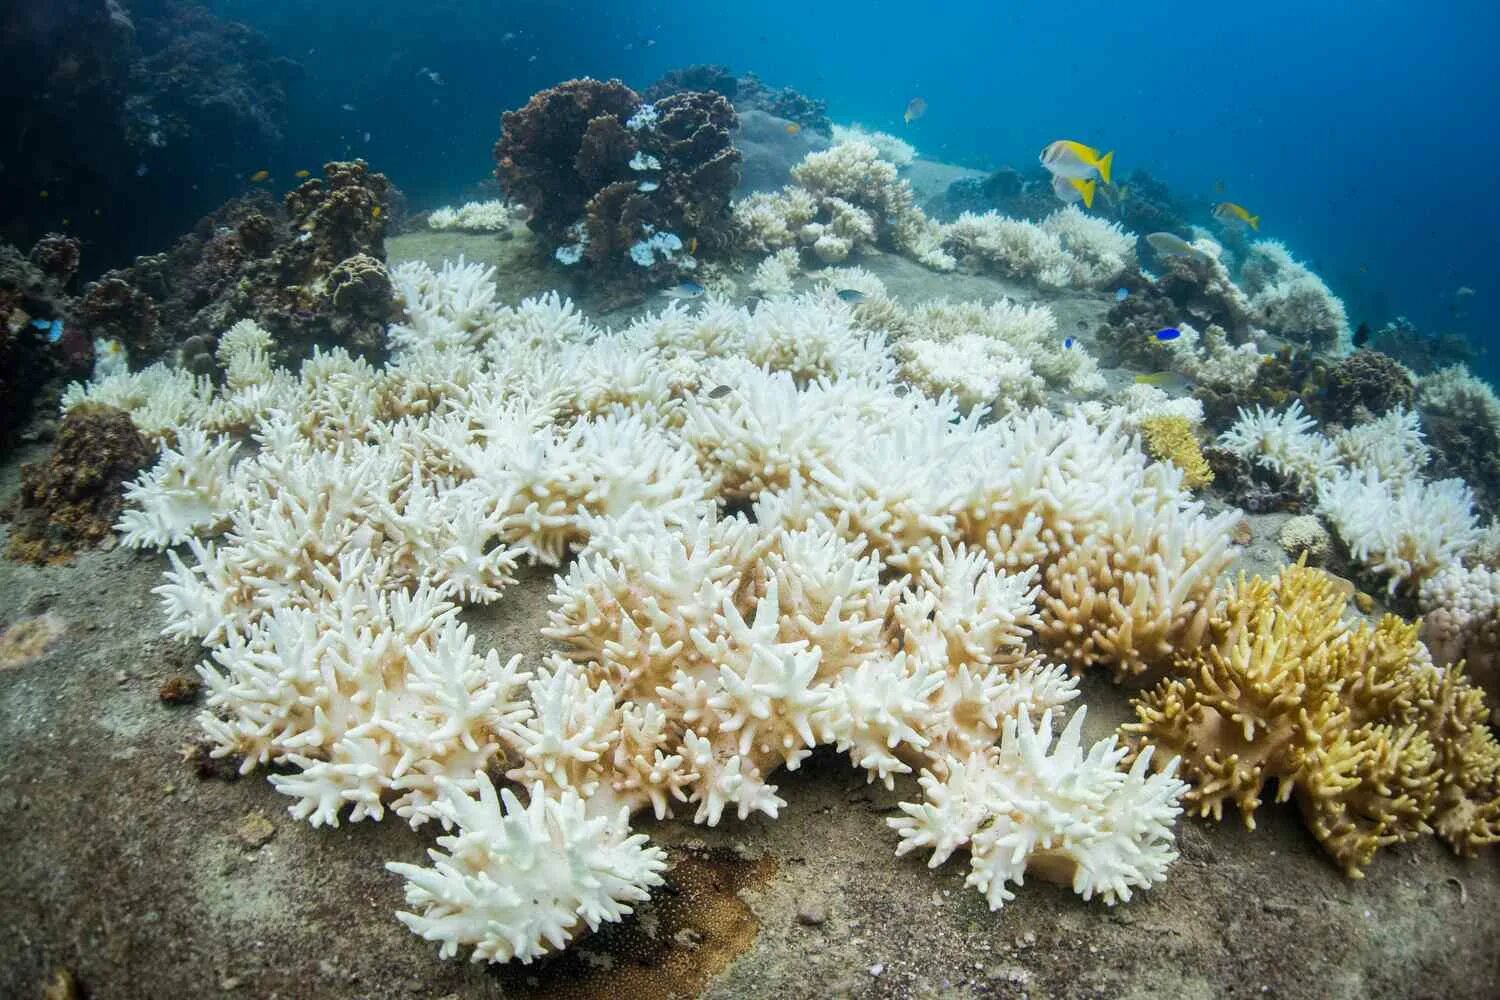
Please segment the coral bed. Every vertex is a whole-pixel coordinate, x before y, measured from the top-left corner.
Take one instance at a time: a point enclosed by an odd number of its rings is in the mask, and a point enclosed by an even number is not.
[[[389,366],[371,369],[337,352],[315,356],[296,377],[270,368],[264,335],[245,325],[219,345],[234,381],[184,414],[162,463],[131,488],[137,511],[120,523],[130,544],[188,543],[160,589],[172,634],[208,644],[206,734],[245,771],[276,762],[272,782],[313,825],[399,814],[415,827],[435,818],[453,826],[428,868],[397,867],[408,879],[408,924],[446,949],[474,944],[477,957],[531,959],[624,912],[653,883],[660,859],[628,826],[630,813],[685,811],[702,824],[781,809],[776,780],[827,743],[875,782],[920,772],[922,796],[892,822],[901,850],[969,848],[975,886],[998,908],[1027,871],[1114,902],[1161,880],[1175,852],[1169,827],[1183,786],[1168,774],[1119,767],[1124,747],[1080,744],[1078,714],[1052,735],[1076,689],[1066,670],[1101,665],[1122,676],[1163,665],[1202,636],[1219,603],[1214,581],[1230,559],[1233,512],[1207,518],[1172,466],[1151,464],[1119,426],[1027,410],[990,423],[979,408],[961,418],[952,399],[898,394],[883,339],[857,327],[851,306],[829,294],[767,300],[752,312],[711,301],[692,314],[673,308],[604,334],[556,299],[468,308],[485,276],[473,266],[408,275],[412,329],[467,316],[462,340],[403,340]],[[520,559],[557,565],[576,553],[558,584],[549,632],[566,651],[529,665],[474,648],[456,604],[500,599]],[[223,412],[245,413],[259,447],[223,473],[230,445],[202,438]],[[500,888],[515,878],[551,887],[546,897],[521,898]],[[501,773],[526,794],[490,790]],[[749,503],[753,517],[716,508]]]

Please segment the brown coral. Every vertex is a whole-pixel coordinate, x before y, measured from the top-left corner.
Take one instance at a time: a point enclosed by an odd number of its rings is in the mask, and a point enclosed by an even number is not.
[[[1123,727],[1136,751],[1150,743],[1182,758],[1180,774],[1193,785],[1185,800],[1190,811],[1220,819],[1226,801],[1237,805],[1250,828],[1270,778],[1277,782],[1277,802],[1294,797],[1315,837],[1350,877],[1357,877],[1379,848],[1434,831],[1461,854],[1500,838],[1500,749],[1486,726],[1483,693],[1469,685],[1460,667],[1434,669],[1417,639],[1417,627],[1388,614],[1375,625],[1342,621],[1347,592],[1329,575],[1298,563],[1270,579],[1242,577],[1222,612],[1210,623],[1205,646],[1178,659],[1177,675],[1135,699],[1138,722]]]
[[[124,411],[108,406],[85,404],[72,408],[62,422],[52,454],[45,463],[31,463],[22,467],[20,495],[11,512],[13,519],[7,553],[14,560],[40,564],[64,562],[80,549],[95,545],[109,536],[123,502],[122,485],[154,460],[153,450]]]
[[[1361,350],[1340,362],[1329,371],[1324,417],[1347,425],[1367,422],[1397,407],[1409,410],[1414,406],[1415,388],[1409,373],[1391,357],[1372,350]]]

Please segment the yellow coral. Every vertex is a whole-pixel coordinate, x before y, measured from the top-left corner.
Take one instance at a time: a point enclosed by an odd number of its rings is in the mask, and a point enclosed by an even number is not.
[[[1199,443],[1187,418],[1179,415],[1168,415],[1149,418],[1141,422],[1140,428],[1144,436],[1147,452],[1157,460],[1170,462],[1184,472],[1184,485],[1192,489],[1201,489],[1213,482],[1213,473],[1202,453]]]
[[[1189,811],[1220,819],[1226,801],[1234,802],[1251,828],[1268,779],[1277,780],[1277,802],[1294,796],[1314,836],[1351,877],[1357,877],[1379,848],[1433,831],[1463,855],[1500,839],[1500,748],[1487,726],[1483,693],[1469,685],[1460,667],[1435,669],[1417,638],[1417,626],[1387,614],[1375,625],[1343,621],[1348,594],[1332,576],[1299,563],[1270,579],[1241,577],[1221,612],[1209,623],[1203,647],[1178,659],[1177,675],[1135,699],[1138,722],[1123,727],[1137,751],[1150,742],[1182,758],[1180,774],[1194,786],[1185,798]]]

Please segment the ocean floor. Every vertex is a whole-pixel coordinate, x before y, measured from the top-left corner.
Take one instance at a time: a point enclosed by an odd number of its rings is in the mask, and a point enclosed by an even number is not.
[[[61,619],[65,631],[38,659],[0,672],[0,838],[9,874],[0,897],[0,997],[33,997],[62,969],[91,997],[766,997],[1494,997],[1500,970],[1494,915],[1500,911],[1500,870],[1495,853],[1463,862],[1432,837],[1381,852],[1362,880],[1348,880],[1324,857],[1292,806],[1263,806],[1258,829],[1186,819],[1177,826],[1182,855],[1165,884],[1113,909],[1033,879],[997,914],[964,881],[965,857],[930,872],[919,857],[895,858],[896,835],[884,824],[916,784],[867,785],[842,757],[826,751],[776,781],[788,804],[781,817],[703,828],[679,821],[638,823],[672,855],[668,883],[635,916],[546,963],[499,968],[446,959],[392,918],[402,904],[401,879],[382,870],[384,860],[420,861],[432,837],[395,819],[317,830],[293,819],[262,774],[224,777],[193,752],[197,707],[163,702],[162,682],[191,671],[199,651],[158,636],[162,621],[153,594],[167,559],[118,548],[84,554],[69,566],[40,568],[0,561],[0,624],[46,613]],[[481,646],[538,658],[552,574],[536,570],[495,605],[465,612]],[[500,264],[501,294],[509,301],[551,286],[547,272],[517,266],[518,244],[487,237],[421,233],[388,240],[391,261],[456,257]],[[900,299],[1038,298],[1033,290],[974,276],[934,274],[898,257],[860,260]],[[1105,735],[1128,715],[1127,693],[1096,674],[1084,680],[1088,740]],[[1266,572],[1284,560],[1274,536],[1284,514],[1250,518],[1251,540],[1237,568]],[[1048,298],[1064,331],[1087,337],[1109,305],[1103,294]],[[0,470],[0,502],[18,489],[19,464],[44,454],[36,448],[10,455]],[[618,325],[634,310],[597,317]]]

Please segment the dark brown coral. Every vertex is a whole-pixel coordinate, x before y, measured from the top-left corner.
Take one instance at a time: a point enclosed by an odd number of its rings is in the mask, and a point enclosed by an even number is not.
[[[534,96],[524,108],[504,114],[504,133],[495,148],[497,175],[510,197],[532,210],[530,225],[548,252],[571,246],[597,278],[618,294],[673,280],[692,264],[686,258],[727,252],[731,242],[730,194],[738,180],[740,157],[730,138],[737,121],[733,106],[720,94],[696,92],[674,93],[648,106],[619,81],[573,80]],[[566,250],[558,258],[569,263]]]
[[[1401,365],[1387,355],[1371,350],[1361,350],[1343,360],[1328,372],[1327,393],[1324,409],[1325,418],[1349,425],[1366,422],[1397,407],[1412,410],[1415,396],[1415,388],[1411,379]]]
[[[600,185],[587,185],[578,169],[578,156],[590,123],[603,116],[624,123],[642,104],[638,95],[618,80],[603,82],[586,78],[567,82],[535,94],[523,108],[502,114],[502,136],[493,149],[497,165],[496,175],[510,198],[527,206],[532,212],[530,227],[553,245],[560,244],[568,228],[581,218],[584,207]]]
[[[56,233],[49,233],[36,242],[29,254],[29,261],[39,270],[61,286],[66,285],[77,271],[81,260],[81,243],[75,238]]]
[[[123,410],[96,404],[85,404],[72,408],[63,421],[51,455],[45,462],[25,464],[21,471],[21,491],[8,514],[13,518],[7,552],[11,559],[42,565],[65,562],[80,550],[93,546],[107,538],[123,504],[122,485],[154,461],[153,450]]]
[[[150,296],[136,288],[123,278],[112,274],[90,284],[78,306],[78,319],[92,337],[120,341],[132,355],[151,352],[155,346],[154,336],[159,325],[156,306]]]

